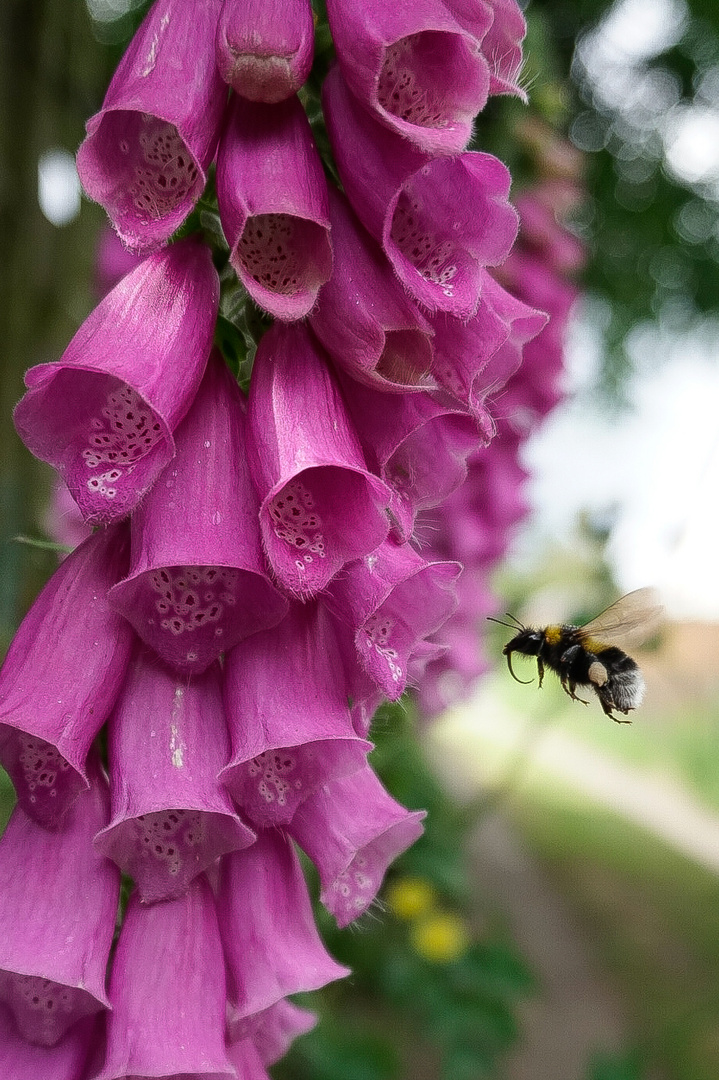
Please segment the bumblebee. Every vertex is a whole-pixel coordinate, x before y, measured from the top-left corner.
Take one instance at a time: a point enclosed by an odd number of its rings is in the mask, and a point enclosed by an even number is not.
[[[587,687],[595,692],[605,714],[618,723],[630,723],[615,716],[612,709],[626,715],[641,704],[645,689],[644,677],[636,663],[619,645],[640,642],[656,629],[662,612],[652,589],[644,588],[625,595],[584,626],[552,625],[539,629],[525,627],[514,616],[507,614],[511,622],[489,619],[518,631],[503,649],[510,673],[516,682],[527,683],[533,680],[519,680],[511,666],[514,652],[537,658],[539,687],[542,686],[545,668],[549,668],[557,674],[564,690],[570,698],[588,704],[585,699],[577,696],[575,689]]]

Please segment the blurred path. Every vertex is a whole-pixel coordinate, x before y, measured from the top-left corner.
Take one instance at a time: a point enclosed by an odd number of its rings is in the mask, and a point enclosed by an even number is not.
[[[478,886],[488,902],[507,915],[516,942],[539,979],[539,992],[522,1007],[523,1040],[506,1067],[506,1080],[583,1080],[592,1055],[598,1051],[618,1053],[632,1041],[622,1001],[599,963],[591,936],[543,870],[542,864],[529,855],[499,808],[481,821],[473,838],[471,851]],[[671,777],[635,769],[552,727],[531,727],[507,709],[491,692],[469,707],[456,711],[428,733],[431,756],[445,776],[447,784],[461,799],[503,788],[518,759],[517,779],[537,773],[577,789],[582,795],[625,817],[713,873],[719,875],[719,817]]]
[[[489,903],[497,906],[508,919],[515,942],[539,981],[536,995],[524,1002],[519,1011],[522,1036],[517,1048],[503,1064],[505,1080],[583,1080],[590,1058],[597,1050],[619,1052],[630,1038],[623,1021],[624,1009],[610,982],[592,958],[592,945],[572,910],[545,876],[540,865],[524,851],[508,823],[494,813],[482,821],[473,838],[471,856],[477,883]]]

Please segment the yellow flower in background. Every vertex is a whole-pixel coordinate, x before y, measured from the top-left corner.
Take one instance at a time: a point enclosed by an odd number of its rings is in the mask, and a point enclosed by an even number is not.
[[[430,882],[422,878],[403,877],[395,880],[387,887],[384,898],[390,910],[396,917],[406,920],[415,919],[432,910],[436,903],[437,897],[436,891]]]
[[[470,942],[470,934],[465,920],[453,913],[437,911],[430,914],[412,927],[411,938],[414,949],[425,959],[435,962],[450,962],[457,959],[464,953]]]

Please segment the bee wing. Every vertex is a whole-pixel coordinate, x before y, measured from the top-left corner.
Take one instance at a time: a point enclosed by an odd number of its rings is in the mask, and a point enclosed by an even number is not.
[[[614,645],[635,645],[649,637],[657,630],[662,620],[663,609],[654,590],[650,588],[641,588],[622,597],[589,622],[580,628],[581,638],[590,638]]]

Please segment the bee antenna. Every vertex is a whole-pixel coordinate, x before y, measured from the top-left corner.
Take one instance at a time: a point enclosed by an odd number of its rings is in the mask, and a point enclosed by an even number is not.
[[[517,618],[509,613],[504,614],[513,622],[506,622],[494,617],[486,617],[488,621],[492,621],[498,624],[513,630],[519,629],[524,631],[526,628]]]
[[[511,675],[516,682],[526,685],[533,682],[533,679],[527,680],[522,680],[517,677],[513,670],[511,659],[511,652],[506,653],[508,666]]]

